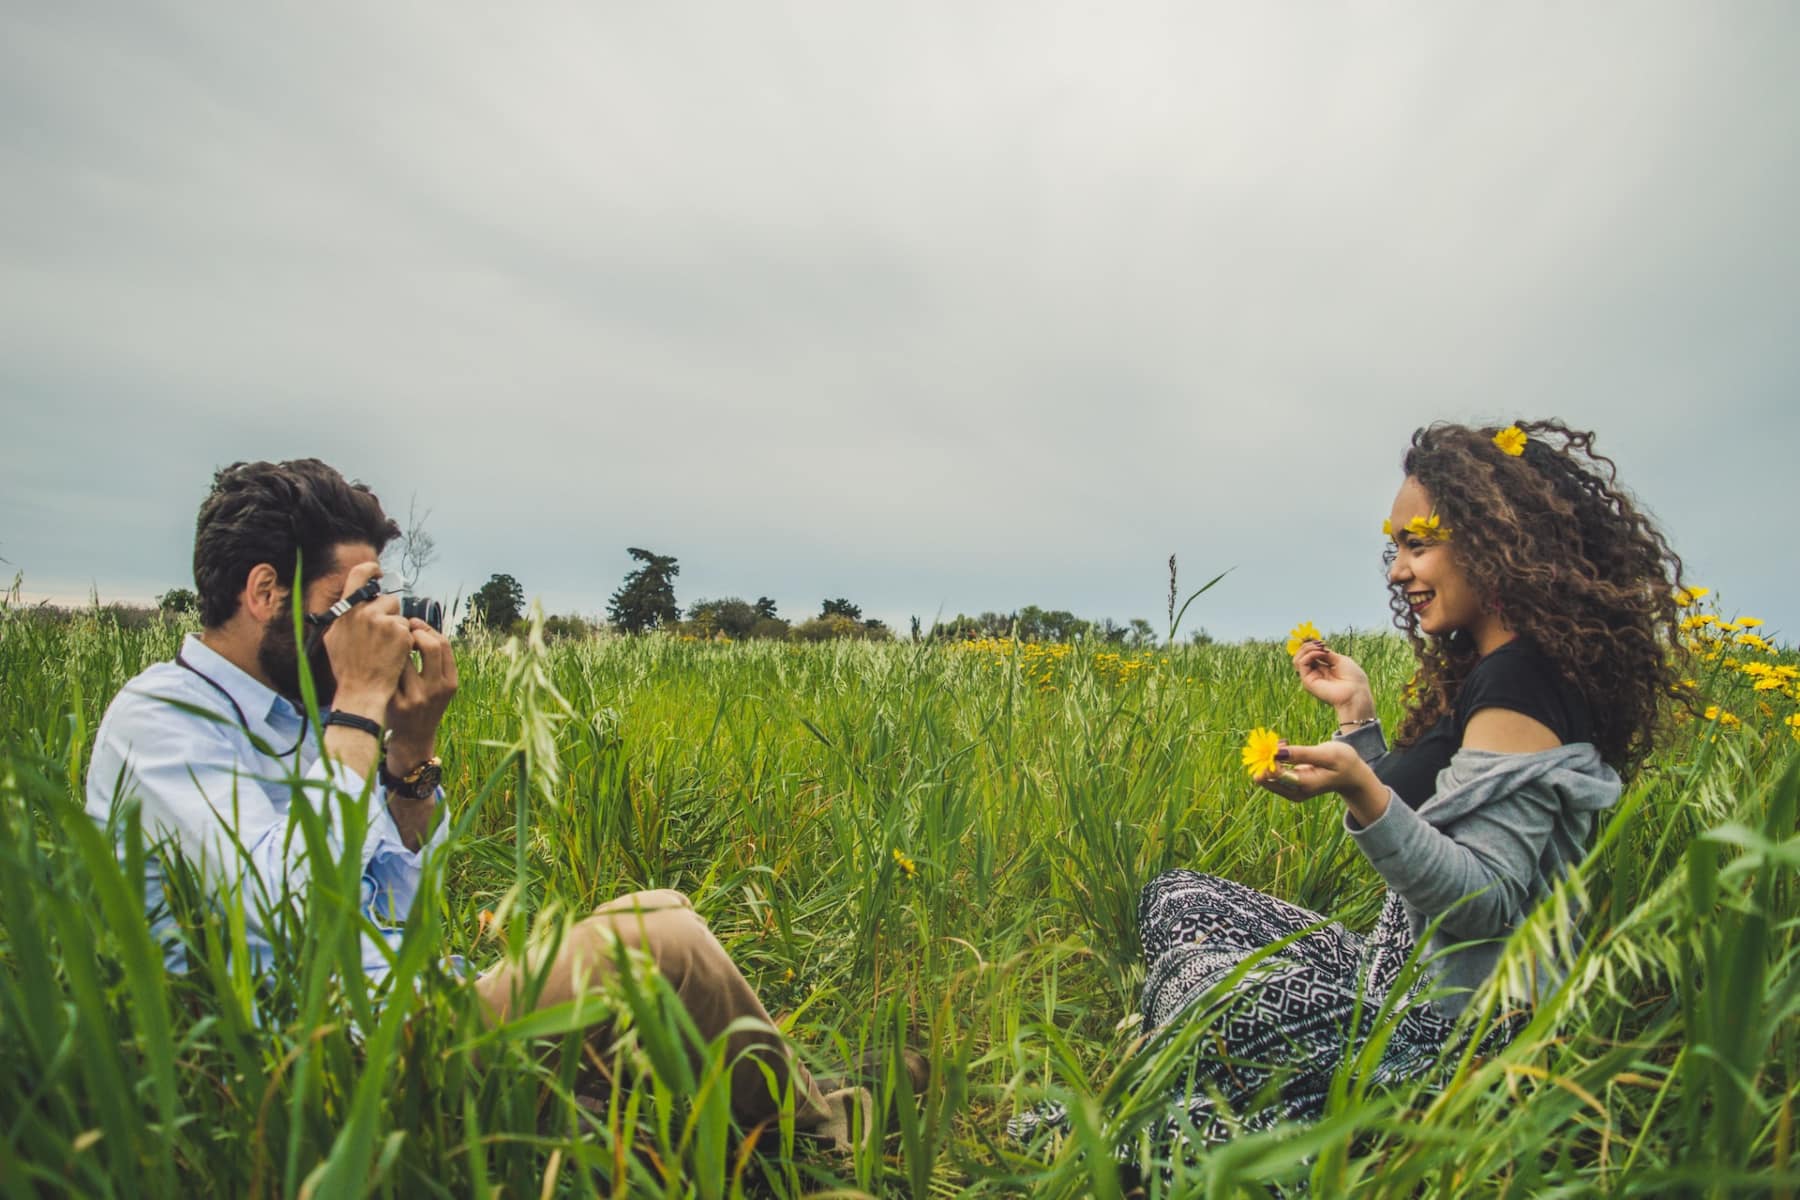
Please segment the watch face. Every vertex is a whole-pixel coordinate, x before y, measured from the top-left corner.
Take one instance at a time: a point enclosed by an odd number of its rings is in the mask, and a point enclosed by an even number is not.
[[[393,789],[411,798],[422,799],[434,794],[441,780],[441,764],[434,759],[421,765],[398,782],[398,786]]]

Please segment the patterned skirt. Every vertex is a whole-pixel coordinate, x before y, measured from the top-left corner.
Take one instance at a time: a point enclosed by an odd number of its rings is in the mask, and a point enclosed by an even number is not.
[[[1140,1009],[1151,1049],[1187,1018],[1210,1021],[1151,1140],[1165,1152],[1191,1159],[1200,1148],[1285,1121],[1309,1121],[1321,1116],[1338,1065],[1380,1025],[1388,1036],[1370,1082],[1386,1085],[1426,1077],[1451,1043],[1456,1023],[1421,997],[1429,978],[1416,978],[1394,994],[1415,947],[1405,909],[1391,891],[1374,931],[1362,937],[1310,911],[1224,879],[1180,869],[1155,878],[1140,895],[1138,922],[1148,972]],[[1020,1143],[1033,1143],[1048,1131],[1068,1132],[1068,1115],[1052,1102],[1027,1111],[1009,1121],[1007,1134]],[[1203,1017],[1196,1002],[1256,953],[1288,937],[1294,939],[1257,962],[1224,996],[1212,996]],[[1484,1038],[1481,1051],[1491,1053],[1510,1039],[1517,1025],[1503,1022]],[[1120,1147],[1121,1158],[1135,1159],[1136,1143]]]

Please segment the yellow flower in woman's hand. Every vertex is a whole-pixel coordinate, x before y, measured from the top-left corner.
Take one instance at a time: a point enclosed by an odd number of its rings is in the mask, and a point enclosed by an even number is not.
[[[1415,517],[1406,524],[1406,532],[1416,538],[1426,541],[1448,541],[1451,534],[1451,529],[1441,524],[1438,514],[1434,512],[1426,517]]]
[[[1275,731],[1257,726],[1249,734],[1241,753],[1241,761],[1252,778],[1274,772],[1277,768],[1276,753],[1280,747],[1281,737]]]
[[[1527,434],[1516,425],[1510,425],[1493,436],[1493,442],[1505,455],[1516,457],[1522,455],[1525,446],[1529,440]]]
[[[1306,641],[1323,641],[1322,635],[1315,625],[1309,621],[1304,621],[1291,630],[1286,643],[1286,652],[1291,657],[1299,651]]]

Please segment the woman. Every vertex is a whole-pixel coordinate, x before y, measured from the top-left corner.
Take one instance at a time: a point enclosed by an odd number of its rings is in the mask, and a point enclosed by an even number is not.
[[[1377,927],[1365,938],[1313,913],[1223,879],[1178,869],[1152,880],[1140,898],[1139,930],[1148,971],[1141,1007],[1147,1033],[1171,1035],[1188,1021],[1209,1021],[1192,1068],[1159,1132],[1188,1151],[1250,1128],[1318,1117],[1344,1053],[1369,1035],[1389,999],[1391,1032],[1374,1070],[1377,1083],[1419,1078],[1437,1061],[1472,994],[1491,974],[1507,937],[1581,856],[1596,819],[1650,750],[1673,683],[1681,561],[1615,482],[1613,463],[1592,451],[1592,436],[1547,420],[1496,430],[1441,424],[1418,431],[1404,460],[1404,479],[1387,520],[1390,605],[1419,662],[1395,749],[1387,748],[1367,676],[1353,660],[1314,640],[1293,658],[1303,688],[1336,711],[1337,733],[1324,745],[1283,746],[1257,784],[1294,802],[1340,796],[1348,833],[1389,886]],[[1519,1028],[1520,1010],[1559,982],[1554,962],[1527,969],[1483,1046],[1494,1049]],[[1014,1120],[1015,1137],[1066,1123],[1052,1106]],[[1422,938],[1423,976],[1395,988]],[[1259,953],[1263,957],[1224,988],[1219,986]]]

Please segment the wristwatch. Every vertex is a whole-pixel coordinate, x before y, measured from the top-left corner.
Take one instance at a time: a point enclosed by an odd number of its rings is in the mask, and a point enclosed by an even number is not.
[[[390,794],[416,800],[429,798],[435,794],[441,780],[441,759],[433,755],[404,776],[397,776],[388,770],[385,760],[381,764],[379,775],[383,785]]]

